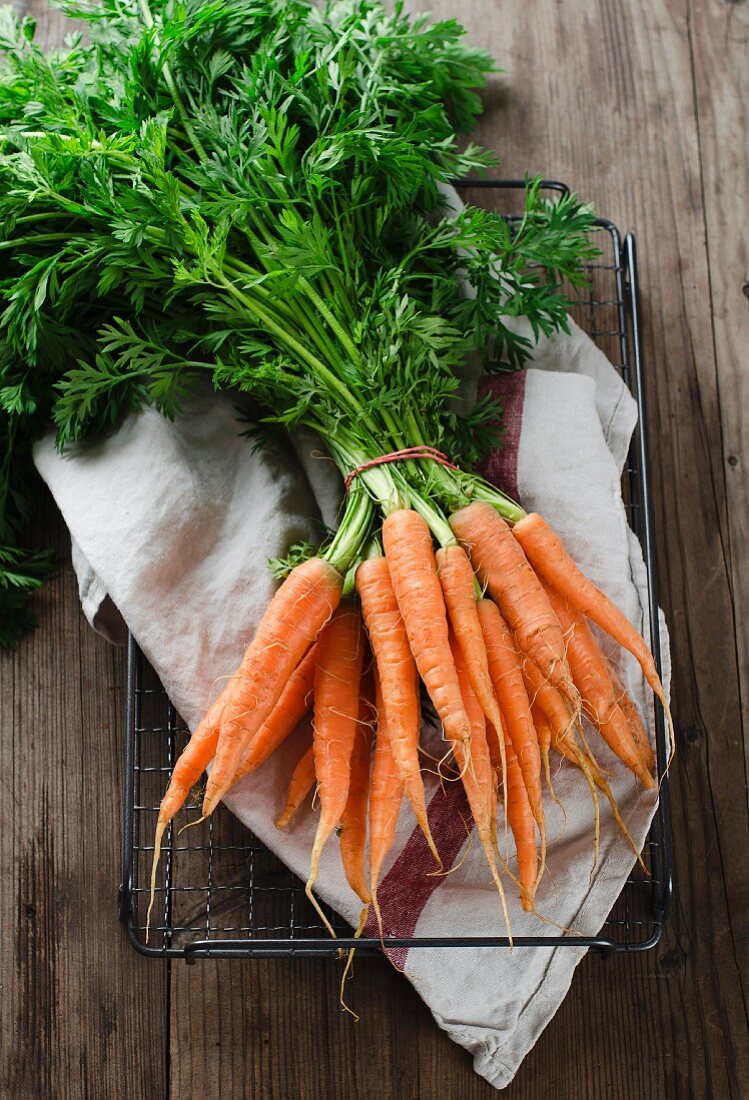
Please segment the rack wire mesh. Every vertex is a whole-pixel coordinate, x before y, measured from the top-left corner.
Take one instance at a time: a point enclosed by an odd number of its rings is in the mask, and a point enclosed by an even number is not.
[[[171,826],[164,838],[149,944],[144,941],[154,832],[159,803],[174,764],[189,735],[157,678],[130,636],[128,647],[127,728],[126,736],[123,877],[120,892],[120,915],[135,949],[146,955],[183,958],[313,955],[335,955],[340,948],[356,945],[359,955],[381,951],[380,940],[352,939],[353,933],[332,910],[327,912],[339,938],[334,944],[304,894],[303,884],[222,806],[204,823],[197,804],[188,805],[180,825],[192,824],[185,832]],[[623,490],[630,523],[641,542],[647,567],[652,649],[660,672],[656,574],[650,512],[635,240],[631,234],[623,237],[612,223],[600,218],[595,227],[601,254],[589,267],[590,286],[574,296],[573,317],[617,367],[636,399],[640,416],[623,477]],[[595,937],[544,935],[514,939],[517,946],[586,946],[605,951],[647,950],[660,940],[671,897],[671,858],[668,777],[662,783],[658,808],[642,854],[651,876],[635,867],[601,932]],[[523,180],[484,180],[461,185],[469,198],[493,205],[511,219],[523,187]],[[385,947],[419,947],[508,946],[507,938],[420,938],[406,939],[385,938]],[[663,776],[667,757],[666,734],[662,711],[656,707],[658,772]],[[547,189],[565,193],[566,186],[549,180]]]

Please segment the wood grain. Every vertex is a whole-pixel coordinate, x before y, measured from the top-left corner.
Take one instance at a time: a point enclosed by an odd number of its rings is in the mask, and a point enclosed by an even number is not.
[[[712,310],[712,334],[715,350],[716,383],[720,397],[723,470],[727,510],[725,527],[728,570],[736,610],[749,606],[749,582],[746,566],[749,543],[749,405],[749,240],[740,211],[749,210],[749,10],[745,4],[690,4],[690,31],[694,57],[695,95],[700,137],[700,153]],[[737,615],[735,635],[744,721],[749,714],[749,626],[745,616]],[[749,951],[749,937],[742,935],[737,944],[738,951]],[[740,833],[733,838],[734,845],[744,845]],[[744,893],[742,911],[747,912],[747,899]]]
[[[41,627],[12,655],[0,656],[0,774],[3,778],[0,841],[0,1096],[12,1098],[90,1097],[94,1100],[116,1100],[129,1094],[147,1097],[163,1096],[166,1078],[166,975],[161,965],[151,966],[130,949],[117,922],[117,897],[121,860],[121,833],[124,664],[121,655],[91,631],[81,616],[75,580],[69,561],[69,539],[50,502],[43,536],[60,553],[61,567],[37,601]]]
[[[565,180],[624,228],[635,227],[640,247],[650,437],[662,595],[672,633],[675,711],[681,736],[672,782],[677,870],[675,911],[661,947],[646,955],[583,960],[565,1002],[505,1093],[509,1100],[554,1095],[557,1100],[735,1098],[749,1095],[746,999],[748,899],[745,719],[749,694],[749,586],[745,571],[749,547],[747,392],[746,203],[747,7],[718,0],[567,0],[505,0],[500,6],[469,0],[458,13],[476,43],[488,48],[507,72],[489,87],[480,138],[502,152],[504,175],[538,170]],[[0,1031],[0,1095],[39,1097],[199,1096],[262,1100],[431,1098],[473,1100],[496,1095],[434,1022],[412,989],[383,961],[361,961],[348,997],[363,1017],[358,1025],[339,1011],[336,964],[317,960],[206,963],[170,968],[139,959],[119,936],[115,915],[120,839],[119,813],[123,660],[82,625],[68,563],[40,600],[41,629],[12,657],[0,656],[0,773],[2,777]],[[59,38],[61,23],[37,0],[30,4],[48,40]],[[450,18],[456,11],[450,0],[410,3]]]

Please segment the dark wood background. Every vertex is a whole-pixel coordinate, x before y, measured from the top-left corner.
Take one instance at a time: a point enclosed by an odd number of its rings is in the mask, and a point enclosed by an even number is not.
[[[463,0],[428,0],[417,6],[460,18],[507,70],[491,89],[479,137],[502,152],[504,175],[540,171],[567,181],[623,228],[634,228],[639,236],[652,465],[662,596],[672,634],[678,753],[672,772],[677,891],[672,919],[660,947],[641,957],[585,958],[567,998],[506,1092],[508,1098],[653,1100],[749,1097],[746,987],[749,922],[745,725],[749,687],[749,364],[749,276],[746,245],[749,4],[722,0]],[[440,1031],[412,989],[383,961],[360,962],[351,997],[364,1016],[358,1026],[338,1010],[338,968],[325,960],[163,965],[137,957],[120,933],[116,913],[121,834],[124,655],[101,641],[81,618],[65,531],[50,505],[46,526],[65,563],[37,601],[41,627],[13,654],[0,656],[0,862],[0,1091],[8,1098],[234,1097],[261,1100],[408,1100],[479,1100],[495,1092],[472,1072],[470,1058]],[[59,40],[63,23],[39,0],[27,0],[47,42]]]

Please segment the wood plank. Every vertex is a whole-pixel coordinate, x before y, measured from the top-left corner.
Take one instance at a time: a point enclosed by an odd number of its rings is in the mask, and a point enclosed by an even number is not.
[[[745,573],[749,554],[749,386],[746,351],[749,347],[749,245],[746,232],[746,212],[749,208],[749,68],[749,13],[745,6],[711,0],[689,1],[690,37],[694,61],[694,89],[700,140],[700,165],[702,173],[717,390],[720,398],[722,466],[714,475],[722,480],[727,513],[722,530],[727,575],[734,602],[735,641],[744,732],[743,789],[742,793],[739,752],[742,744],[730,726],[716,746],[712,737],[706,746],[704,761],[709,770],[719,844],[712,852],[725,882],[729,911],[717,914],[716,929],[744,982],[726,997],[721,1022],[735,1044],[746,1046],[744,1025],[749,981],[749,890],[745,873],[747,836],[747,730],[749,726],[749,579]],[[739,784],[727,786],[723,780],[728,768],[737,768]],[[749,1075],[741,1077],[743,1088],[749,1091]]]
[[[749,11],[746,6],[709,0],[697,4],[690,0],[690,33],[695,63],[695,92],[700,138],[700,163],[702,171],[717,386],[720,397],[723,466],[726,500],[726,554],[735,610],[735,633],[745,731],[749,723],[749,627],[743,610],[749,607],[749,578],[745,567],[749,556],[749,382],[746,353],[749,346],[749,246],[746,230],[746,212],[749,208]],[[727,819],[722,838],[730,867],[739,867],[747,838]],[[737,935],[736,950],[743,953],[743,969],[747,972],[749,941],[745,930]],[[734,908],[737,913],[748,913],[746,893]],[[729,818],[735,809],[720,801]]]
[[[69,537],[50,505],[46,511],[53,519],[39,535],[60,554],[62,565],[38,599],[40,626],[14,654],[0,653],[0,774],[3,778],[0,866],[0,1096],[23,1098],[120,1098],[127,1093],[151,1097],[164,1096],[166,1075],[166,974],[162,966],[138,957],[128,944],[117,919],[117,894],[121,864],[121,833],[124,672],[124,656],[95,635],[82,618],[69,556]]]
[[[40,542],[54,547],[61,564],[37,601],[40,626],[13,654],[0,653],[0,773],[3,777],[2,824],[0,839],[0,1035],[0,1095],[14,1098],[119,1100],[125,1095],[164,1096],[166,1087],[166,972],[134,954],[117,920],[117,894],[121,864],[121,810],[123,795],[124,657],[91,631],[81,614],[70,558],[69,535],[49,500],[37,532]],[[45,44],[59,43],[71,24],[39,0],[32,0],[23,9],[39,20],[39,40]]]
[[[171,1097],[200,1096],[206,1100],[221,1097],[266,1100],[317,1100],[321,1097],[414,1100],[430,1097],[490,1100],[497,1092],[473,1072],[470,1058],[446,1037],[410,985],[383,960],[359,960],[354,980],[347,985],[347,1003],[362,1015],[358,1023],[338,1006],[341,966],[332,960],[290,959],[237,962],[208,962],[189,967],[176,963],[172,969],[172,1058]]]

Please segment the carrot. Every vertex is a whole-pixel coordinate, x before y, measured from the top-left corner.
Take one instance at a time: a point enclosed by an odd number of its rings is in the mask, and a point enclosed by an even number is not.
[[[167,791],[160,805],[155,835],[148,918],[152,907],[155,888],[155,879],[163,836],[167,826],[183,804],[188,794],[212,760],[218,743],[221,717],[230,699],[236,690],[241,671],[241,665],[224,688],[196,729],[175,765]],[[234,778],[234,783],[262,764],[295,727],[309,708],[309,700],[314,672],[314,646],[305,657],[284,688],[278,702],[252,742]]]
[[[191,789],[198,781],[213,757],[218,740],[220,720],[232,685],[231,680],[226,688],[213,703],[191,736],[190,740],[174,765],[167,789],[159,807],[158,825],[164,828],[180,809]]]
[[[315,772],[313,746],[311,742],[299,760],[293,771],[289,782],[284,809],[276,822],[276,828],[282,829],[288,826],[294,817],[315,784]]]
[[[524,911],[531,912],[535,909],[534,898],[538,880],[540,876],[534,817],[521,769],[510,738],[506,736],[507,780],[507,795],[506,800],[508,820],[515,840],[521,893],[521,903]]]
[[[464,658],[472,688],[481,706],[491,730],[487,726],[487,738],[493,765],[498,770],[503,789],[507,790],[506,758],[503,732],[503,724],[489,671],[487,653],[477,609],[476,580],[470,561],[464,549],[456,544],[438,549],[435,558],[450,622]]]
[[[393,586],[388,561],[383,557],[373,557],[363,561],[356,571],[356,586],[361,602],[363,615],[376,663],[382,691],[382,705],[377,712],[384,714],[393,758],[404,785],[404,790],[435,860],[441,867],[441,861],[430,832],[418,752],[420,729],[420,712],[417,668]]]
[[[492,835],[496,835],[496,819],[498,784],[498,775],[491,762],[487,724],[483,710],[473,689],[468,668],[469,663],[462,650],[456,636],[451,627],[450,634],[451,644],[465,708],[471,724],[471,743],[476,740],[479,746],[480,758],[478,766],[473,764],[473,753],[471,753],[471,763],[468,768],[473,774],[473,779],[486,801],[486,811],[489,816]]]
[[[470,725],[464,706],[449,640],[446,608],[437,572],[430,531],[424,519],[414,511],[400,508],[386,517],[382,528],[386,560],[389,566],[393,587],[416,665],[444,727],[447,740],[469,742]],[[388,691],[383,682],[384,699],[387,707]],[[384,670],[380,664],[380,672],[384,677]]]
[[[312,558],[297,566],[284,581],[272,599],[236,675],[237,688],[223,714],[214,764],[207,784],[202,813],[208,816],[231,784],[247,745],[276,705],[285,685],[301,660],[337,607],[341,596],[342,578],[336,569],[322,558]]]
[[[600,767],[584,734],[580,714],[575,715],[571,713],[570,704],[553,685],[549,684],[531,662],[525,661],[523,665],[523,675],[530,704],[537,703],[539,709],[546,717],[551,725],[555,737],[572,736],[576,728],[583,742],[586,756],[596,767]]]
[[[251,741],[234,777],[233,785],[262,765],[293,731],[311,707],[316,660],[316,645],[312,645],[284,687],[276,705]]]
[[[536,705],[546,716],[557,735],[561,735],[563,731],[572,730],[576,722],[570,711],[569,703],[554,686],[547,681],[535,665],[530,660],[523,660],[521,666],[527,694],[532,707]]]
[[[213,703],[193,733],[188,743],[175,764],[166,792],[160,803],[155,832],[154,847],[150,880],[150,896],[146,922],[146,943],[148,939],[151,912],[154,902],[157,870],[159,862],[163,836],[170,822],[182,806],[192,788],[197,782],[214,756],[219,734],[219,724],[224,708],[234,686],[233,678]]]
[[[369,667],[362,677],[360,694],[359,723],[356,733],[351,757],[349,790],[345,808],[341,816],[339,839],[342,862],[348,883],[364,904],[353,936],[357,940],[364,930],[368,918],[370,899],[365,872],[365,852],[371,752],[371,734],[374,703],[373,673]],[[348,1012],[358,1021],[359,1017],[347,1004],[345,998],[345,984],[354,960],[355,950],[350,948],[340,984],[340,1002],[343,1009]]]
[[[529,699],[534,710],[533,704],[537,704],[539,712],[543,713],[550,724],[553,731],[554,739],[567,736],[574,737],[574,730],[577,729],[583,742],[586,756],[594,766],[600,767],[585,737],[579,715],[575,718],[570,712],[569,704],[555,687],[547,682],[531,662],[525,661],[523,665],[523,674]]]
[[[544,821],[541,782],[541,756],[521,669],[521,659],[516,648],[513,636],[496,605],[489,599],[478,603],[478,613],[485,641],[491,678],[505,721],[506,730],[518,760],[523,776],[533,813],[543,837],[544,833]]]
[[[555,794],[551,777],[550,764],[550,751],[552,740],[552,727],[544,712],[531,705],[531,713],[537,735],[543,768],[547,787],[553,800],[561,805]]]
[[[486,723],[483,711],[473,691],[464,658],[456,638],[451,630],[449,641],[465,709],[471,725],[470,755],[465,738],[456,739],[451,742],[478,835],[500,898],[510,943],[512,939],[511,929],[505,896],[497,865],[497,851],[494,821],[496,814],[496,774],[492,768],[486,736]]]
[[[570,713],[569,705],[557,689],[546,681],[540,672],[531,661],[522,661],[522,672],[531,709],[532,718],[536,728],[547,786],[554,801],[561,805],[555,795],[551,779],[549,752],[553,740],[559,737],[563,737],[573,729],[574,721]]]
[[[644,763],[652,775],[655,771],[655,759],[652,747],[638,710],[633,701],[609,665],[609,667],[613,686],[617,701],[625,716]]]
[[[621,611],[577,566],[567,552],[558,536],[538,513],[530,513],[514,525],[513,534],[524,550],[527,557],[541,578],[567,599],[576,611],[587,616],[636,658],[650,687],[663,706],[668,725],[672,757],[675,744],[674,728],[667,699],[652,656],[644,640]]]
[[[377,729],[370,785],[369,818],[369,880],[372,903],[382,940],[383,936],[382,920],[377,893],[383,862],[392,845],[395,835],[403,793],[404,785],[393,755],[392,734],[387,719],[379,677],[375,670],[375,691],[377,718]]]
[[[566,660],[562,633],[546,594],[506,521],[489,504],[475,502],[450,515],[451,528],[467,551],[481,581],[485,584],[507,623],[514,632],[520,647],[537,665],[547,679],[560,689],[577,710],[579,698],[574,686]]]
[[[584,619],[574,611],[567,600],[550,588],[549,597],[566,635],[568,656],[574,679],[582,698],[584,711],[596,726],[611,749],[648,789],[654,786],[654,781],[643,761],[626,718],[617,702],[607,662]]]
[[[338,824],[345,809],[349,791],[351,758],[359,722],[360,685],[365,647],[360,616],[355,606],[347,601],[337,609],[319,636],[314,686],[313,749],[321,811],[311,857],[311,865],[305,891],[331,935],[336,935],[312,893],[323,848],[331,833]]]
[[[541,755],[521,668],[522,658],[516,646],[514,637],[496,605],[490,600],[481,600],[478,605],[478,614],[486,646],[490,673],[503,715],[505,732],[514,750],[527,792],[530,807],[539,830],[541,849],[541,874],[545,866],[546,854],[546,833],[541,781]],[[509,799],[510,789],[508,784],[507,795]]]
[[[350,886],[367,907],[371,900],[365,873],[365,850],[367,826],[367,809],[370,767],[372,710],[370,674],[363,677],[358,723],[351,755],[349,791],[345,807],[341,815],[339,843],[344,870]]]
[[[495,772],[498,788],[504,781],[502,776],[506,776],[506,752],[504,744],[504,721],[501,727],[502,733],[501,737],[493,723],[487,721],[486,726],[486,737],[492,766]]]
[[[531,702],[531,711],[538,734],[547,785],[553,798],[564,812],[564,808],[552,789],[549,749],[554,748],[582,771],[591,795],[594,813],[594,840],[593,869],[597,864],[600,834],[600,808],[593,771],[603,778],[596,761],[590,752],[585,753],[578,745],[575,736],[575,724],[571,717],[567,703],[558,691],[543,678],[531,662],[524,662],[523,673],[529,698]]]

